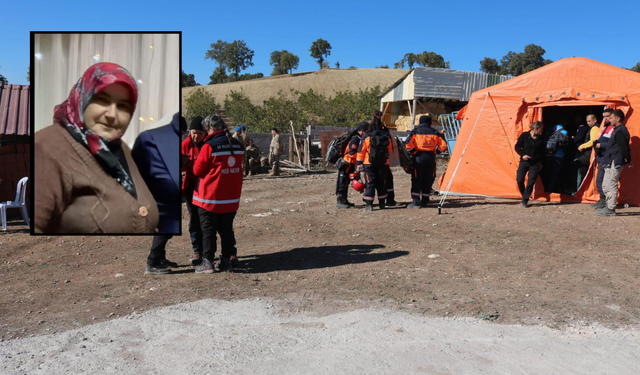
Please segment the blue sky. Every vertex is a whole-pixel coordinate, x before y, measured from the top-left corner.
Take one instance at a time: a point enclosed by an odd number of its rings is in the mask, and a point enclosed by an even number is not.
[[[509,51],[522,52],[525,45],[532,43],[542,46],[547,52],[544,57],[554,60],[574,56],[586,57],[617,66],[630,68],[640,61],[640,1],[623,0],[613,3],[592,0],[519,2],[498,0],[489,2],[439,1],[396,2],[372,0],[368,1],[329,0],[310,2],[284,0],[273,2],[246,0],[235,3],[228,1],[185,1],[180,6],[178,1],[157,0],[152,2],[112,1],[107,3],[79,1],[4,1],[0,26],[0,73],[12,83],[27,84],[26,75],[30,60],[29,31],[108,31],[113,30],[150,31],[177,30],[183,32],[182,66],[186,73],[194,74],[198,83],[207,84],[216,63],[203,57],[211,44],[220,39],[227,41],[242,40],[254,51],[254,65],[242,73],[270,73],[269,56],[272,51],[285,49],[301,57],[297,72],[317,70],[319,65],[309,56],[311,43],[321,37],[333,46],[328,60],[333,68],[336,61],[343,67],[371,68],[385,64],[391,67],[407,52],[433,51],[442,55],[454,69],[479,71],[479,61],[486,56],[499,59]]]

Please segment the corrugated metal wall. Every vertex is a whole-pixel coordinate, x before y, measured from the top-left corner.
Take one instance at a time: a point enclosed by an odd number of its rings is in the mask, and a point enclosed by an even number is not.
[[[414,79],[415,89],[414,93],[415,97],[435,98],[454,99],[460,100],[463,94],[463,90],[465,77],[465,72],[451,69],[431,68],[416,68],[414,72]]]
[[[412,100],[415,98],[434,98],[467,101],[474,92],[505,81],[512,78],[510,76],[480,73],[449,69],[438,68],[416,67],[406,78],[382,97],[382,102],[394,102],[406,100]]]
[[[17,85],[9,84],[7,85],[0,85],[0,134],[30,135],[30,85]]]

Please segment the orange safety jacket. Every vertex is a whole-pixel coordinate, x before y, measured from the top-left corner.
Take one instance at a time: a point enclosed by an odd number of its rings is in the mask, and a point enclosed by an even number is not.
[[[436,130],[426,125],[420,125],[410,133],[406,141],[406,148],[412,156],[419,152],[429,152],[444,151],[448,148],[446,142]]]

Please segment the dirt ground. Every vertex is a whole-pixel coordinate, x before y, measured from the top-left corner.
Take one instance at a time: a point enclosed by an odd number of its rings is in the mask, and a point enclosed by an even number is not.
[[[144,268],[152,238],[141,236],[116,237],[110,236],[30,237],[25,225],[18,220],[10,221],[8,231],[0,234],[0,275],[0,340],[4,340],[63,331],[164,306],[207,299],[241,300],[247,298],[265,298],[277,301],[281,313],[335,314],[359,308],[386,308],[431,317],[474,317],[498,323],[511,323],[562,328],[595,324],[609,328],[638,327],[640,312],[638,281],[640,274],[640,238],[638,228],[640,208],[619,209],[617,218],[599,218],[587,204],[534,203],[526,210],[515,200],[449,197],[440,216],[435,207],[413,210],[399,207],[365,213],[359,194],[350,188],[350,199],[357,207],[341,211],[335,208],[335,173],[315,173],[270,178],[260,175],[246,178],[235,226],[241,270],[210,275],[196,275],[189,263],[192,252],[187,229],[187,211],[183,209],[183,236],[171,239],[167,249],[168,258],[181,264],[171,276],[144,276]],[[409,176],[399,169],[394,171],[398,201],[409,203]]]

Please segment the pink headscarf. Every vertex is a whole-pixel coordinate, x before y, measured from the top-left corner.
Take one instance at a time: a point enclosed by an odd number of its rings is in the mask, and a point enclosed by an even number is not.
[[[95,64],[88,68],[83,75],[73,87],[67,99],[61,104],[54,108],[54,121],[66,128],[75,140],[81,144],[98,160],[105,170],[113,177],[132,195],[136,197],[135,187],[130,177],[121,164],[118,157],[111,152],[107,145],[108,141],[103,138],[87,127],[84,121],[84,112],[94,96],[104,90],[107,86],[118,83],[124,84],[130,91],[132,100],[131,107],[131,114],[135,111],[137,100],[137,88],[135,80],[127,70],[117,64],[105,62]]]

